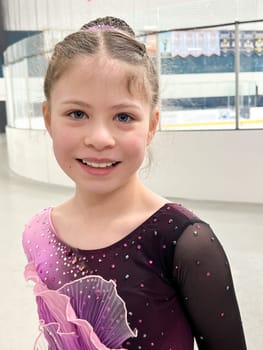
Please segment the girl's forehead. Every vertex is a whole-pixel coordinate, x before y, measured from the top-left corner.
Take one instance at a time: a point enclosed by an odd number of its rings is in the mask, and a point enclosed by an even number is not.
[[[105,55],[97,55],[93,56],[78,56],[72,59],[62,75],[61,78],[63,80],[68,78],[72,80],[78,78],[84,82],[94,84],[103,84],[109,88],[114,85],[118,85],[119,88],[126,89],[131,95],[143,98],[148,97],[149,90],[149,86],[144,69],[140,66],[130,64],[117,59],[111,58]]]
[[[111,58],[106,55],[102,55],[88,56],[78,56],[73,59],[70,65],[74,66],[73,67],[89,73],[89,76],[95,76],[102,71],[105,77],[110,77],[118,79],[121,79],[131,75],[138,76],[142,75],[142,67],[136,66],[122,61],[117,59]]]

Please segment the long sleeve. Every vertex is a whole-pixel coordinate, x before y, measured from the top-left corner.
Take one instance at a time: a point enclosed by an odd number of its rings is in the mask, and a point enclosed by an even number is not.
[[[174,260],[173,273],[176,285],[180,292],[180,296],[186,312],[190,321],[199,350],[246,350],[246,345],[239,310],[233,284],[229,263],[222,247],[212,230],[206,223],[196,223],[188,226],[182,234],[177,243],[174,256]]]

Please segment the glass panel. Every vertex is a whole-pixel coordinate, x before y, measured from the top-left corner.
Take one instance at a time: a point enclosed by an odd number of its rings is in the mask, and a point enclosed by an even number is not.
[[[156,34],[142,35],[138,37],[144,42],[160,73],[160,92],[161,98],[160,105],[161,113],[160,130],[183,130],[236,129],[236,115],[235,96],[236,92],[235,75],[235,27],[230,25],[222,27],[212,27],[201,30],[177,30]],[[47,60],[55,43],[67,35],[70,31],[49,31],[23,40],[9,47],[5,53],[5,65],[4,69],[8,99],[7,103],[8,123],[12,127],[44,129],[44,125],[41,110],[41,104],[44,99],[43,88],[43,79],[47,66]],[[240,25],[239,30],[240,65],[239,84],[239,113],[238,128],[263,128],[263,21],[257,23]]]
[[[203,30],[179,31],[173,31],[159,34],[159,45],[161,73],[160,79],[161,85],[161,130],[231,129],[235,128],[235,110],[234,106],[235,86],[234,59],[235,59],[234,44],[234,27],[223,28],[211,28]]]
[[[30,128],[30,123],[28,109],[28,96],[27,73],[27,64],[26,60],[22,60],[12,64],[10,68],[11,68],[12,89],[13,99],[13,104],[14,126],[17,128]]]
[[[248,25],[248,24],[239,26],[240,56],[240,72],[239,81],[240,99],[239,97],[240,104],[239,127],[240,129],[263,128],[263,22]]]
[[[5,87],[6,89],[6,102],[7,118],[7,122],[8,126],[13,127],[14,127],[14,113],[13,111],[14,107],[13,103],[14,103],[13,99],[12,84],[12,78],[11,65],[4,65],[3,67]]]
[[[31,129],[45,129],[44,121],[42,117],[42,102],[44,101],[43,84],[44,77],[47,65],[47,61],[44,56],[36,55],[38,56],[33,56],[28,58],[27,60],[29,72],[28,83],[28,90],[29,88],[28,95],[29,93],[28,99],[28,103],[29,113],[31,120]]]

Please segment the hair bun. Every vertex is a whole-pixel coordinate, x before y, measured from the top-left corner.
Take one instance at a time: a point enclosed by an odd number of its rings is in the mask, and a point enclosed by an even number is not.
[[[107,17],[101,17],[91,21],[86,24],[83,25],[80,30],[118,30],[123,32],[135,38],[135,34],[133,30],[124,20],[115,17],[109,16],[105,16]]]

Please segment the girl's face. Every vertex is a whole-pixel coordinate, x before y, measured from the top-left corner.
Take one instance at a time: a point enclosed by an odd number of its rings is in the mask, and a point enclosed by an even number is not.
[[[150,100],[143,94],[127,87],[127,75],[132,74],[139,77],[142,72],[137,68],[113,59],[101,59],[97,57],[78,57],[73,59],[71,64],[57,81],[53,84],[49,101],[43,103],[43,110],[46,126],[53,140],[54,153],[59,164],[63,170],[76,184],[79,189],[98,194],[108,193],[128,184],[136,177],[136,172],[143,162],[146,149],[155,131],[158,120],[158,111],[153,112],[151,107]]]

